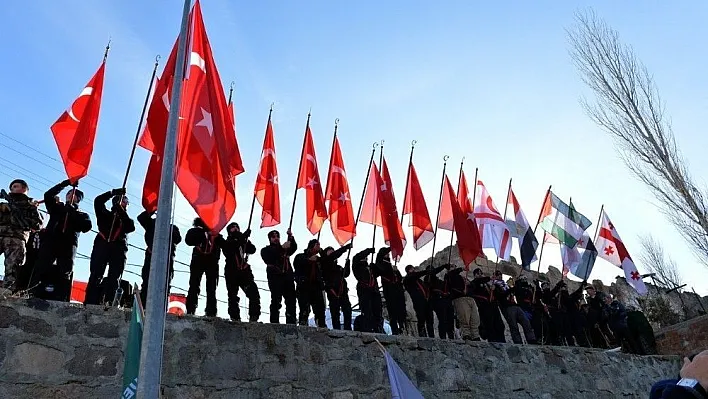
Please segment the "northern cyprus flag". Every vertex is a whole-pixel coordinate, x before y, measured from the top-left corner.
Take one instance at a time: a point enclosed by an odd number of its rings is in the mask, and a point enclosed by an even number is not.
[[[478,226],[483,248],[493,248],[500,259],[509,260],[512,245],[510,231],[502,216],[497,209],[492,199],[482,181],[478,180],[476,184],[477,195],[475,196],[474,215]]]
[[[614,226],[603,208],[601,217],[601,224],[595,242],[598,253],[600,257],[617,266],[623,269],[627,283],[631,285],[641,296],[647,294],[647,289],[635,265]]]

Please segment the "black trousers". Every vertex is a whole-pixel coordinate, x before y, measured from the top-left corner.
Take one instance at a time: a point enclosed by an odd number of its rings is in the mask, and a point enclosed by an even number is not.
[[[218,263],[194,262],[190,263],[190,269],[189,288],[186,303],[187,314],[194,314],[197,308],[202,276],[206,274],[206,302],[205,315],[208,317],[215,317],[217,313],[217,308],[216,291],[219,276],[218,271]]]
[[[480,330],[482,337],[490,342],[498,342],[502,343],[506,342],[504,332],[505,328],[503,323],[498,305],[494,303],[482,300],[477,300],[475,297],[475,301],[477,305],[481,324]]]
[[[144,263],[141,270],[141,274],[142,282],[141,286],[140,295],[143,306],[145,306],[147,301],[147,294],[149,286],[149,281],[151,262],[151,252],[147,251],[145,253]],[[171,285],[171,281],[174,275],[174,259],[172,255],[170,258],[170,263],[168,267],[168,274],[166,282],[165,308],[167,308],[167,298],[169,297]]]
[[[432,304],[423,295],[415,295],[411,297],[416,315],[418,335],[421,337],[427,337],[434,338],[434,321]]]
[[[352,309],[346,286],[345,284],[344,287],[338,294],[337,290],[331,289],[326,291],[328,300],[333,329],[337,329],[352,330]],[[341,324],[340,315],[343,315],[343,325]]]
[[[50,237],[46,237],[39,249],[36,259],[33,265],[33,270],[30,272],[31,276],[28,284],[28,288],[37,287],[42,282],[42,290],[48,284],[56,287],[65,285],[64,282],[71,279],[73,270],[75,257],[77,248],[72,241],[64,241],[56,239]],[[54,298],[65,297],[64,293],[55,293]],[[36,292],[40,290],[33,290]],[[68,295],[66,300],[68,301]]]
[[[389,317],[389,322],[393,335],[399,335],[404,332],[407,314],[406,311],[405,297],[403,287],[395,286],[392,287],[384,285],[384,296]]]
[[[376,287],[365,287],[357,286],[357,292],[361,314],[363,317],[362,330],[365,332],[370,332],[383,333],[382,303],[380,293]]]
[[[292,274],[276,274],[272,273],[268,275],[268,284],[271,295],[270,314],[270,323],[279,324],[279,319],[280,309],[284,299],[285,305],[285,316],[287,324],[297,324],[296,309],[296,292]]]
[[[297,288],[299,312],[299,324],[303,326],[307,326],[311,308],[314,315],[315,321],[318,327],[326,327],[325,316],[325,306],[323,290],[319,284],[299,283]]]
[[[94,242],[90,263],[90,273],[89,280],[87,284],[85,304],[100,304],[106,302],[112,302],[126,263],[127,246],[125,242],[121,241],[116,241],[108,242],[98,237]],[[103,277],[108,266],[108,274],[106,278]]]
[[[225,271],[225,279],[228,296],[228,312],[231,319],[240,321],[240,309],[239,305],[240,299],[238,295],[239,289],[242,289],[249,301],[249,321],[253,322],[258,321],[261,312],[260,295],[252,272],[250,268],[239,270],[228,268]]]
[[[449,298],[435,298],[431,301],[434,312],[438,319],[438,331],[440,339],[455,339],[454,330],[454,319],[455,321],[454,309],[452,302]]]

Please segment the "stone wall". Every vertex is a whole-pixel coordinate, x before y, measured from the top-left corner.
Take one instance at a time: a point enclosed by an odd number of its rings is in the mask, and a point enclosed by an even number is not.
[[[657,349],[660,354],[687,356],[704,350],[708,350],[708,316],[701,316],[660,330],[656,333]]]
[[[327,331],[313,328],[255,323],[234,323],[219,319],[168,317],[163,374],[163,397],[168,398],[296,398],[321,399],[390,398],[390,392],[384,359],[374,338],[378,338],[426,398],[462,398],[483,397],[506,398],[551,398],[646,397],[652,382],[674,377],[680,368],[678,357],[640,357],[588,349],[506,345],[364,334],[353,332]],[[0,301],[0,393],[7,398],[83,398],[118,397],[130,313],[115,309],[105,310],[99,307],[7,299]]]

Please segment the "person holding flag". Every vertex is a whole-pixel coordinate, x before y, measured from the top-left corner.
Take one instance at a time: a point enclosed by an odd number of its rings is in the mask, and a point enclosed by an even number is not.
[[[146,246],[144,262],[141,272],[142,284],[140,292],[140,297],[143,304],[147,304],[147,294],[151,260],[152,258],[152,248],[155,229],[155,220],[152,216],[157,212],[145,210],[136,218],[145,231],[144,236]],[[173,224],[171,226],[172,233],[171,238],[169,272],[167,280],[168,294],[170,284],[174,275],[174,259],[177,245],[182,242],[182,237],[178,227]]]
[[[284,299],[286,308],[285,315],[287,324],[297,324],[296,307],[296,294],[294,282],[294,272],[289,258],[297,251],[297,244],[289,228],[287,231],[288,238],[286,242],[281,244],[280,239],[280,234],[277,230],[273,230],[268,233],[269,245],[261,249],[261,257],[266,265],[266,269],[268,281],[268,285],[271,294],[270,317],[270,323],[277,324],[280,322],[280,309]]]
[[[261,314],[260,295],[251,268],[247,261],[248,255],[256,253],[256,248],[250,241],[251,230],[247,229],[245,232],[241,232],[240,227],[238,223],[232,222],[227,227],[227,238],[223,244],[222,249],[225,259],[224,278],[226,282],[228,297],[228,313],[232,320],[237,321],[241,320],[238,294],[239,288],[243,290],[249,302],[249,322],[257,322]]]
[[[100,304],[106,301],[112,302],[127,260],[127,235],[135,231],[134,221],[128,216],[127,209],[129,202],[124,188],[118,188],[104,193],[96,197],[94,201],[94,208],[98,230],[91,255],[89,280],[87,284],[85,304]],[[110,212],[106,207],[105,203],[111,200],[112,206]],[[104,273],[108,265],[108,276],[104,279]]]
[[[216,291],[219,275],[219,266],[218,264],[224,240],[223,236],[216,231],[210,229],[200,217],[194,219],[192,228],[188,230],[185,239],[186,245],[194,247],[190,264],[190,272],[189,287],[187,299],[187,314],[194,314],[198,303],[202,276],[206,274],[206,293],[207,301],[204,314],[208,317],[216,317],[217,309]]]

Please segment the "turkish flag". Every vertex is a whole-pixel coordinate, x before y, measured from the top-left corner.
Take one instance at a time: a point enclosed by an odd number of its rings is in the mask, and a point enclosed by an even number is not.
[[[391,187],[391,180],[384,158],[383,163],[383,174],[380,174],[374,162],[371,168],[367,186],[367,194],[365,198],[364,207],[369,208],[377,207],[369,212],[367,220],[359,219],[363,222],[376,225],[380,225],[383,229],[385,242],[391,249],[391,255],[393,260],[399,260],[402,255],[406,242],[396,208],[395,199]]]
[[[404,203],[402,215],[411,215],[409,225],[413,227],[413,235],[414,239],[413,244],[414,248],[418,250],[432,240],[434,236],[434,232],[427,206],[417,175],[415,168],[411,160],[409,164],[407,181],[406,185],[407,189],[404,198]]]
[[[263,145],[258,175],[257,176],[254,190],[254,194],[262,208],[261,224],[261,228],[274,226],[280,224],[280,208],[279,187],[274,136],[271,120],[271,116],[269,114]]]
[[[105,59],[94,75],[72,104],[70,108],[63,112],[54,124],[50,127],[55,140],[69,179],[74,183],[87,174],[92,155],[100,110],[105,68]]]
[[[308,119],[306,127],[299,172],[299,178],[296,189],[305,188],[306,192],[306,201],[307,223],[308,230],[314,235],[320,231],[324,222],[327,218],[327,209],[326,209],[318,170],[315,150]]]
[[[184,294],[180,294],[170,293],[168,301],[168,309],[167,313],[176,315],[180,317],[186,315],[186,297]]]
[[[221,82],[204,25],[199,0],[193,7],[193,29],[191,37],[192,46],[189,58],[189,68],[183,87],[180,115],[183,119],[179,130],[178,147],[175,180],[182,193],[198,215],[211,230],[220,231],[225,227],[235,212],[236,207],[235,188],[235,177],[243,171],[238,152],[234,128]]]
[[[457,236],[457,244],[460,257],[465,265],[467,270],[470,264],[479,256],[483,256],[482,246],[477,227],[474,219],[474,215],[470,213],[465,213],[459,203],[448,177],[446,175],[441,201],[441,205],[440,216],[442,220],[444,214],[445,220],[451,219]]]
[[[70,296],[70,301],[75,303],[79,303],[83,304],[85,300],[86,291],[87,283],[85,282],[75,280],[72,282],[72,286]]]
[[[149,212],[153,212],[157,210],[161,177],[162,165],[162,160],[160,154],[152,154],[148,164],[148,168],[144,182],[142,197],[142,204],[145,210]]]
[[[325,193],[325,197],[329,203],[329,218],[332,231],[338,243],[342,245],[349,241],[356,235],[355,226],[355,216],[353,212],[349,187],[342,155],[338,139],[335,133],[330,160],[327,183]]]

